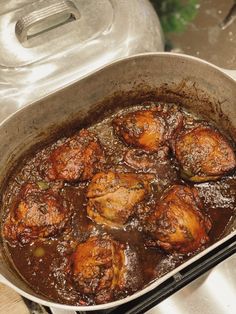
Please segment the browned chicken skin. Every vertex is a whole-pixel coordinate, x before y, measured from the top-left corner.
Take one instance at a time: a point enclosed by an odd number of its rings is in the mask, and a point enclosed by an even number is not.
[[[195,251],[203,245],[208,242],[209,239],[207,234],[211,228],[211,223],[208,217],[201,212],[202,206],[201,200],[200,200],[196,189],[181,185],[175,185],[168,189],[164,194],[156,206],[155,210],[148,219],[147,224],[147,229],[151,234],[155,242],[166,251],[176,251],[182,253],[187,253]]]
[[[111,172],[103,173],[103,172],[95,175],[88,187],[87,196],[89,198],[87,208],[87,213],[91,219],[100,224],[104,224],[113,227],[120,227],[126,223],[130,216],[134,213],[135,205],[143,200],[148,194],[150,190],[150,182],[154,176],[150,175],[141,175],[129,173],[117,173]]]
[[[95,236],[89,239],[85,242],[78,245],[75,252],[72,257],[72,269],[73,279],[79,292],[87,295],[94,296],[97,303],[102,303],[109,302],[113,296],[114,291],[123,289],[125,285],[126,266],[124,246],[113,240],[108,236],[97,237]]]
[[[181,133],[176,140],[174,147],[174,150],[176,157],[182,168],[184,177],[186,177],[190,180],[196,182],[201,182],[210,180],[214,180],[218,178],[236,167],[236,161],[234,152],[227,140],[216,130],[208,126],[200,125],[192,129]]]
[[[4,236],[10,241],[15,242],[19,241],[22,244],[27,243],[36,238],[43,238],[57,234],[64,228],[71,214],[71,209],[67,202],[57,193],[51,189],[45,190],[40,189],[37,184],[29,183],[21,188],[18,196],[13,204],[5,223],[3,229]]]
[[[167,107],[169,106],[160,105],[153,108],[146,110],[140,110],[133,112],[131,112],[123,116],[118,117],[113,120],[113,126],[116,133],[125,143],[134,147],[142,149],[150,152],[154,152],[158,151],[160,147],[164,145],[170,140],[175,137],[176,132],[181,129],[183,122],[183,116],[181,112],[177,109],[177,106]]]
[[[102,169],[103,164],[105,160],[103,151],[101,146],[99,142],[93,134],[87,130],[82,129],[79,133],[68,140],[63,144],[54,150],[49,157],[49,168],[47,176],[51,180],[56,180],[73,181],[82,180],[80,181],[91,179],[94,174]]]

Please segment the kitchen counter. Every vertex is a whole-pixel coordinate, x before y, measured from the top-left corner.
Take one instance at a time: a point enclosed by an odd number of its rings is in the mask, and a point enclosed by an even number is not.
[[[29,314],[30,312],[20,295],[11,289],[2,284],[0,284],[0,314],[7,314],[5,313],[14,314]]]

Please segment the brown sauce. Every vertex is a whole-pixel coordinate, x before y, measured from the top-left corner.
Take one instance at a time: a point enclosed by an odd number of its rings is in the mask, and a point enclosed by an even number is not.
[[[82,301],[92,305],[94,301],[80,295],[74,288],[65,271],[68,264],[69,257],[74,250],[77,243],[82,242],[90,235],[104,232],[112,234],[113,238],[128,245],[130,249],[130,256],[132,260],[134,253],[138,256],[140,268],[132,271],[137,274],[143,273],[142,279],[130,274],[131,288],[124,291],[122,295],[117,295],[116,299],[130,294],[173,269],[190,257],[190,255],[168,254],[157,248],[147,248],[144,244],[144,234],[137,218],[132,218],[126,227],[121,230],[116,229],[110,230],[95,224],[86,216],[86,202],[85,191],[88,183],[78,183],[74,184],[64,184],[63,191],[66,198],[72,202],[75,209],[70,225],[62,235],[43,240],[37,240],[30,244],[11,246],[7,241],[5,245],[6,253],[12,262],[15,268],[27,283],[38,293],[47,297],[47,299],[70,305],[80,305]],[[210,232],[210,244],[216,241],[222,236],[235,213],[236,203],[236,174],[234,173],[215,182],[193,184],[199,191],[206,211],[214,224]],[[105,150],[108,161],[109,169],[123,171],[134,171],[121,160],[127,148],[114,134],[111,124],[114,115],[90,127],[100,140]],[[37,167],[46,157],[52,149],[65,140],[64,138],[37,152],[26,161],[18,172],[10,180],[3,198],[6,209],[24,182],[35,182],[43,180]],[[178,173],[178,168],[173,160],[172,166],[166,172],[165,165],[161,166],[158,174],[161,190],[154,187],[149,203],[150,207],[165,188],[177,182],[182,182]],[[142,208],[138,208],[140,215],[142,215]],[[122,109],[123,113],[131,109]],[[141,107],[133,107],[133,111]]]

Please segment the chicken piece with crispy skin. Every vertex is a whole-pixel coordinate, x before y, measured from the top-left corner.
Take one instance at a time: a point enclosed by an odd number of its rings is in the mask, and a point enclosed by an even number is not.
[[[102,167],[105,161],[104,153],[102,148],[97,138],[90,132],[88,130],[82,129],[79,133],[70,138],[64,143],[52,151],[49,157],[48,162],[49,164],[47,176],[50,180],[61,180],[70,182],[79,180],[82,181],[91,179],[94,174],[102,170]]]
[[[207,125],[198,125],[197,127],[180,133],[174,145],[174,149],[175,155],[182,169],[183,176],[191,181],[198,182],[202,182],[211,180],[215,180],[236,167],[236,159],[232,148],[229,143],[218,131]]]
[[[126,223],[131,215],[133,215],[135,209],[135,205],[144,200],[150,191],[150,183],[154,176],[146,174],[145,175],[129,173],[102,172],[95,175],[88,187],[87,194],[88,199],[87,212],[89,217],[97,223],[107,225],[111,227],[121,227]]]
[[[65,199],[59,194],[51,189],[44,190],[40,189],[38,185],[34,183],[28,183],[22,187],[18,195],[13,203],[3,227],[3,233],[6,239],[13,243],[18,242],[24,244],[29,242],[34,239],[41,238],[45,238],[60,233],[65,228],[66,224],[70,217],[72,212],[71,207]]]
[[[168,189],[164,194],[156,206],[155,210],[147,219],[146,229],[150,232],[155,244],[167,251],[174,251],[182,253],[187,253],[195,251],[209,241],[208,233],[211,228],[211,222],[207,215],[201,212],[202,204],[197,191],[195,188],[191,188],[183,185],[175,185]]]
[[[97,303],[105,303],[111,301],[113,294],[116,290],[122,290],[125,286],[126,271],[127,265],[126,266],[125,247],[112,239],[109,236],[105,235],[101,237],[94,236],[90,238],[85,242],[78,245],[72,256],[72,276],[76,287],[80,293],[94,297]]]
[[[133,112],[131,112],[123,116],[117,116],[113,121],[113,125],[115,132],[125,143],[134,147],[142,149],[149,152],[157,152],[161,146],[168,145],[168,141],[172,140],[176,135],[177,132],[182,128],[183,122],[183,116],[176,106],[158,105],[158,106],[145,110],[140,110]]]

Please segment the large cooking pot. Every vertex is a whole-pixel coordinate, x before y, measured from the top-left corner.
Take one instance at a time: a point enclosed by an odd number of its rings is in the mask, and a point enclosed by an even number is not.
[[[167,53],[151,53],[134,56],[117,61],[99,70],[77,82],[21,109],[2,122],[0,126],[0,186],[3,187],[9,172],[18,158],[34,145],[41,142],[53,134],[59,127],[76,122],[78,129],[87,117],[92,117],[93,120],[111,107],[124,105],[128,103],[136,103],[140,100],[155,98],[177,103],[206,119],[213,121],[232,138],[236,140],[236,74],[232,72],[232,77],[219,68],[205,61],[189,56]],[[136,298],[153,289],[175,274],[229,239],[236,236],[236,216],[229,226],[223,238],[205,250],[161,278],[156,280],[143,289],[124,299],[106,304],[91,306],[72,306],[54,303],[39,295],[28,286],[11,266],[4,254],[2,242],[0,256],[0,281],[12,288],[25,297],[34,301],[51,307],[74,311],[87,311],[103,309],[117,306]]]

